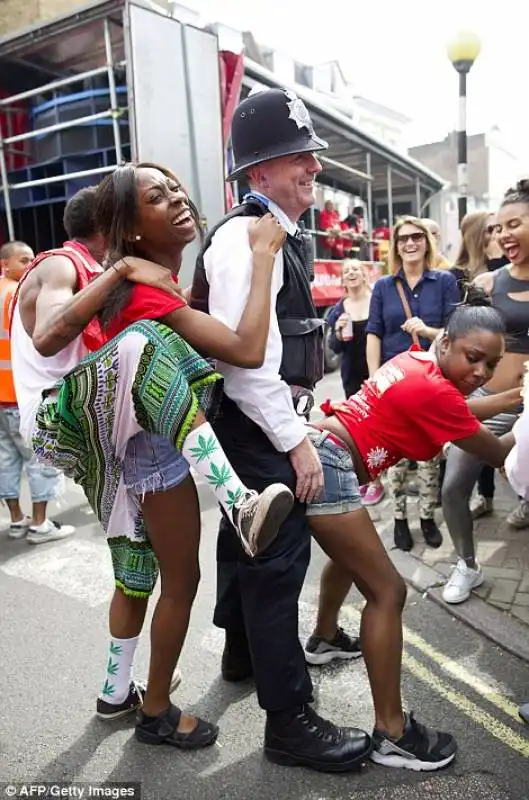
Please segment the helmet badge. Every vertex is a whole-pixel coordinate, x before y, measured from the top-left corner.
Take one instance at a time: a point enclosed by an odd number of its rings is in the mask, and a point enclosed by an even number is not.
[[[287,105],[289,109],[289,119],[292,119],[296,124],[299,129],[305,127],[312,136],[314,133],[313,124],[309,113],[303,101],[292,91],[286,91],[285,93],[289,101]]]

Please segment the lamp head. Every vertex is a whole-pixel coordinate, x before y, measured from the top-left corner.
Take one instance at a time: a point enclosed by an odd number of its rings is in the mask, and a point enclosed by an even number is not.
[[[460,73],[467,73],[479,55],[481,48],[480,41],[476,34],[469,31],[462,31],[448,44],[447,53],[449,58],[456,71]]]

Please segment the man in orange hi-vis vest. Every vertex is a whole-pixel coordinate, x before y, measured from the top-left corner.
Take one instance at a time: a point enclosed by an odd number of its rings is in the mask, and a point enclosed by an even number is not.
[[[27,541],[33,543],[52,540],[74,532],[73,526],[65,526],[48,519],[46,513],[48,502],[58,496],[62,482],[62,474],[57,470],[39,463],[19,433],[20,420],[12,374],[9,329],[9,306],[17,285],[25,270],[35,257],[32,250],[26,243],[14,241],[0,247],[0,265],[2,272],[0,282],[0,498],[8,507],[11,519],[8,537],[18,539],[27,536]],[[31,517],[25,516],[20,507],[20,489],[22,472],[25,468],[33,506]]]

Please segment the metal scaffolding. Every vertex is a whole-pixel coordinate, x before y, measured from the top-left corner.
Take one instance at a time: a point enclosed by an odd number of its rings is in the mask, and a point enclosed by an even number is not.
[[[128,106],[119,107],[115,78],[115,69],[125,67],[126,61],[114,63],[112,49],[109,21],[106,17],[102,21],[106,60],[105,66],[50,82],[33,89],[0,99],[0,110],[7,109],[19,103],[47,92],[51,92],[82,81],[106,74],[108,81],[110,107],[106,110],[30,131],[22,134],[12,135],[3,138],[0,130],[0,174],[1,186],[7,223],[7,230],[9,241],[16,240],[11,197],[11,191],[28,189],[69,180],[104,174],[112,171],[123,162],[123,156],[120,126],[120,118],[128,112]],[[7,153],[10,145],[17,144],[39,137],[92,123],[105,119],[111,119],[115,152],[115,164],[32,180],[14,183],[9,183],[7,164]]]

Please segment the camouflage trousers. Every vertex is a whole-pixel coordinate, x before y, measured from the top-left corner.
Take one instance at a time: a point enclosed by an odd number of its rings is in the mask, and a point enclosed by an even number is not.
[[[419,491],[418,501],[420,518],[425,519],[433,519],[437,503],[439,487],[439,466],[441,458],[441,454],[435,458],[425,462],[418,462],[416,474]],[[405,490],[405,483],[409,472],[407,460],[402,460],[388,470],[387,475],[393,506],[393,515],[395,519],[407,519],[407,498]]]

